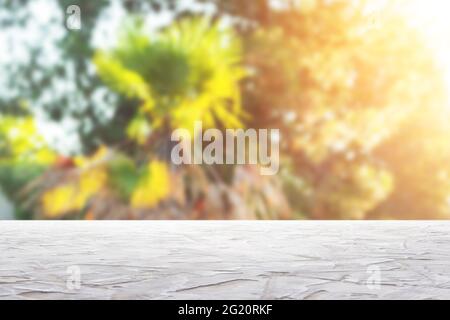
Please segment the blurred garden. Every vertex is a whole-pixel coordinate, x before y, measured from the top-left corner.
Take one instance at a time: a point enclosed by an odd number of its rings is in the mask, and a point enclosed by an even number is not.
[[[0,0],[0,219],[413,219],[450,219],[450,105],[448,100],[450,65],[450,20],[440,12],[450,12],[443,1],[401,0],[395,1],[303,0]],[[171,133],[178,128],[192,129],[197,120],[205,127],[223,130],[230,128],[280,129],[280,171],[274,176],[262,176],[257,165],[174,165],[171,161]],[[70,28],[77,16],[70,8],[79,8],[79,28]]]

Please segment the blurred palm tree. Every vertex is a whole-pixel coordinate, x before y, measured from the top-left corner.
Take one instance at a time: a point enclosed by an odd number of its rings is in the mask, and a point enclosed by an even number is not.
[[[184,128],[192,130],[195,121],[202,121],[204,128],[222,126],[228,128],[242,127],[240,119],[242,114],[239,83],[245,74],[244,70],[241,66],[241,45],[231,28],[223,27],[218,23],[212,23],[207,19],[181,20],[157,35],[149,36],[144,31],[143,24],[135,21],[129,23],[116,48],[109,52],[98,52],[94,59],[100,77],[115,91],[140,102],[136,115],[128,127],[128,132],[131,138],[143,145],[151,131],[167,129]]]
[[[271,218],[289,217],[289,208],[281,191],[281,187],[275,179],[259,177],[259,171],[250,166],[236,169],[231,167],[217,168],[196,165],[173,167],[170,163],[171,131],[178,128],[188,129],[194,138],[194,123],[201,120],[204,128],[242,128],[243,111],[241,107],[240,82],[246,74],[241,64],[241,44],[231,28],[210,20],[197,18],[180,20],[158,34],[148,35],[141,21],[128,22],[116,48],[109,51],[97,52],[93,58],[100,78],[113,90],[134,103],[136,107],[131,121],[121,130],[126,130],[128,138],[113,146],[103,146],[93,157],[76,157],[71,168],[56,166],[30,185],[27,191],[40,189],[38,217],[49,218],[58,218],[66,216],[90,218],[192,219]]]

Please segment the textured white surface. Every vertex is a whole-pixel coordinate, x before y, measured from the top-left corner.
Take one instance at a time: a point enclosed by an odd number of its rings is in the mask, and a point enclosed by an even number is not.
[[[450,222],[314,222],[310,221],[292,222],[188,222],[165,221],[69,222],[12,222],[0,222],[0,299],[247,299],[437,299],[450,298]],[[81,289],[71,291],[67,285],[68,269],[74,266],[81,269]]]

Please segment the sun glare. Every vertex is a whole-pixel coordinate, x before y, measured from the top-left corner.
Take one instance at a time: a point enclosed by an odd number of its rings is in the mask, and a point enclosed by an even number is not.
[[[404,0],[404,11],[410,23],[423,33],[424,37],[428,42],[428,44],[433,50],[436,56],[437,62],[444,72],[444,76],[447,83],[447,92],[450,97],[450,2],[439,0]]]

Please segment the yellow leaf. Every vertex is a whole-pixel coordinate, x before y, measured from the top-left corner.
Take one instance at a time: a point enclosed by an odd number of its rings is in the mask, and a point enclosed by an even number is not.
[[[78,209],[74,199],[76,195],[76,187],[70,184],[58,187],[49,191],[44,194],[42,200],[46,218],[57,218],[64,214],[73,210]]]
[[[170,180],[167,166],[164,162],[158,161],[153,161],[148,164],[148,172],[141,180],[132,195],[131,201],[131,205],[136,208],[151,208],[155,206],[169,194],[170,188]]]

